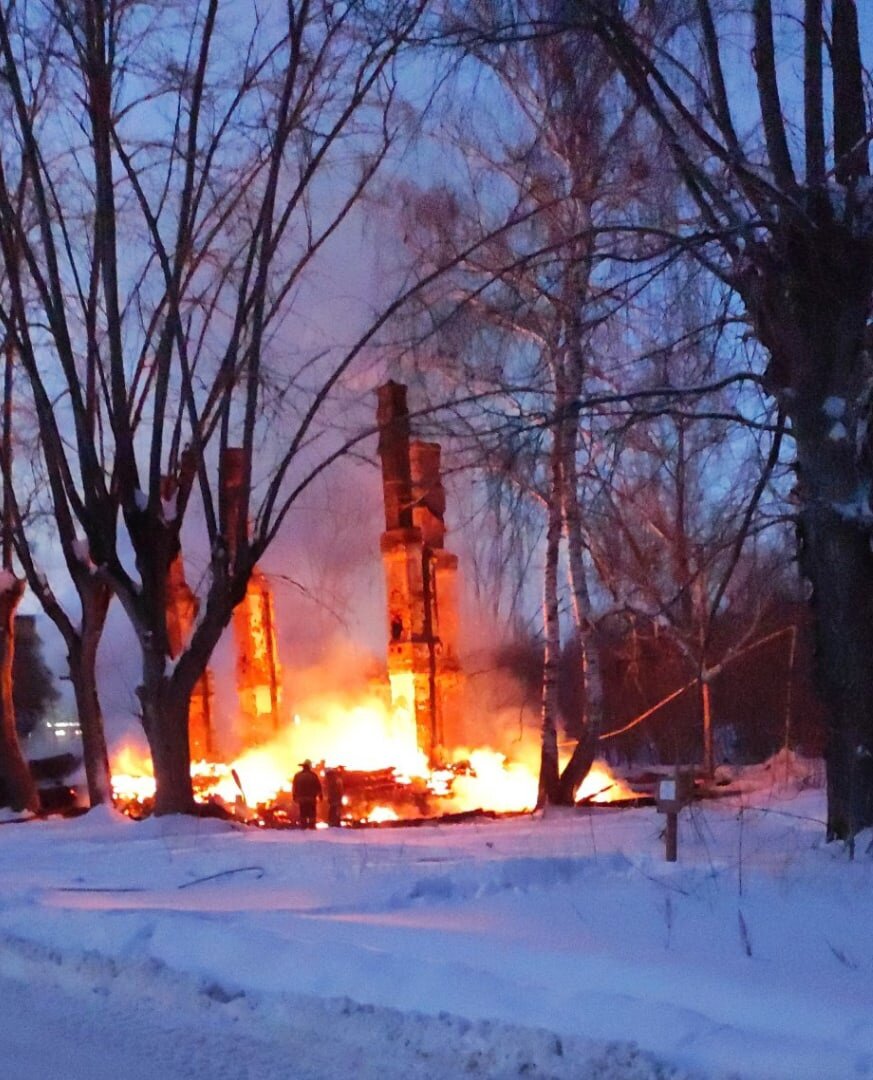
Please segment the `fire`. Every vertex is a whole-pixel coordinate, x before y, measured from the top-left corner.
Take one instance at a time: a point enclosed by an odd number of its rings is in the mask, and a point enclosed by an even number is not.
[[[206,795],[232,805],[241,797],[249,807],[273,801],[289,783],[289,774],[281,769],[281,764],[264,748],[257,748],[246,753],[229,766],[216,765],[206,762],[196,762],[192,764],[192,775],[201,777],[214,775],[214,782],[205,789]]]
[[[538,784],[536,773],[526,764],[508,761],[503,753],[484,748],[459,755],[469,761],[469,770],[457,774],[451,782],[449,798],[452,809],[460,811],[479,808],[502,812],[532,810],[536,804]]]
[[[621,780],[614,776],[606,763],[602,761],[595,761],[576,794],[576,802],[588,801],[598,803],[607,803],[619,800],[636,798],[638,793],[629,787]]]
[[[492,750],[458,751],[456,763],[432,771],[410,737],[411,717],[372,700],[338,712],[328,709],[322,722],[309,722],[304,715],[296,717],[285,736],[265,746],[247,750],[230,764],[202,761],[192,762],[192,777],[197,798],[216,801],[230,809],[276,806],[291,810],[291,779],[306,756],[329,767],[342,764],[348,792],[343,800],[345,819],[375,823],[443,813],[480,809],[503,812],[531,810],[536,802],[537,782],[535,773],[523,763],[507,761],[504,754]],[[129,744],[113,755],[113,790],[117,804],[133,812],[154,797],[155,783],[149,755]],[[386,797],[398,805],[386,806]],[[361,789],[361,777],[369,779]]]
[[[283,734],[268,744],[245,750],[229,764],[204,761],[191,762],[195,792],[202,800],[215,800],[230,808],[242,803],[251,809],[281,801],[290,806],[291,780],[304,758],[358,772],[386,771],[387,762],[394,786],[420,793],[427,788],[428,766],[424,755],[416,746],[416,733],[411,711],[403,706],[389,706],[375,693],[351,703],[321,698],[295,715]],[[121,808],[145,804],[154,797],[155,786],[152,765],[146,752],[129,743],[113,755],[113,793]],[[377,805],[364,814],[364,820],[387,820],[386,815],[398,816],[396,811]]]
[[[123,809],[129,804],[142,803],[154,797],[155,787],[152,762],[149,756],[132,745],[124,745],[114,757],[112,764],[112,780],[113,794],[116,801]]]
[[[411,710],[401,705],[392,708],[377,696],[373,695],[351,705],[338,701],[321,701],[316,704],[317,715],[301,710],[300,721],[286,737],[272,744],[273,750],[287,748],[287,753],[298,762],[305,757],[356,770],[376,770],[391,764],[399,775],[424,776],[428,771],[426,757],[417,745],[415,726]]]
[[[306,757],[326,768],[342,766],[345,790],[343,817],[346,822],[379,822],[468,811],[521,812],[534,809],[538,785],[536,748],[527,746],[527,760],[508,760],[503,753],[489,748],[457,749],[453,762],[432,771],[416,744],[412,712],[398,705],[392,706],[374,694],[350,704],[323,700],[295,715],[283,734],[268,744],[246,750],[230,763],[199,761],[191,763],[195,796],[204,801],[215,801],[240,816],[283,825],[295,820],[290,781]],[[135,813],[146,810],[155,790],[152,766],[147,753],[127,744],[113,758],[113,790],[118,806]],[[598,760],[577,792],[576,800],[603,803],[634,797],[635,793]]]

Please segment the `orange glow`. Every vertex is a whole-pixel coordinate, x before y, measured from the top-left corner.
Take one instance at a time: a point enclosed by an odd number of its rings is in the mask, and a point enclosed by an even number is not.
[[[508,762],[504,754],[485,748],[481,748],[462,755],[470,764],[470,772],[463,772],[453,777],[447,797],[450,809],[457,811],[476,809],[486,809],[499,812],[532,810],[536,803],[538,786],[537,775],[529,766],[520,762]],[[446,774],[438,773],[436,778],[445,782]],[[459,753],[456,758],[463,759]]]
[[[201,761],[191,763],[195,795],[202,800],[215,800],[248,820],[272,815],[272,822],[294,821],[290,793],[292,779],[305,757],[315,761],[317,769],[344,766],[347,781],[343,800],[345,820],[378,822],[469,811],[520,812],[532,810],[537,802],[538,749],[529,743],[523,760],[508,760],[504,754],[490,748],[458,749],[445,768],[430,770],[415,742],[413,714],[399,703],[393,708],[375,693],[351,703],[323,698],[301,707],[280,737],[268,744],[245,751],[230,764]],[[113,792],[120,807],[134,813],[155,794],[154,780],[150,757],[130,744],[113,754]],[[613,775],[605,762],[597,761],[580,787],[575,800],[602,803],[635,797],[636,793]]]
[[[267,577],[256,568],[251,575],[244,598],[234,610],[233,625],[237,648],[236,680],[240,714],[238,734],[249,733],[254,737],[247,741],[261,743],[273,736],[278,729],[282,685],[281,672],[276,645],[275,620],[272,592]]]
[[[380,783],[394,793],[389,798],[398,800],[397,808],[385,805],[384,797],[371,803],[365,794],[352,801],[347,793],[343,800],[351,819],[378,822],[411,817],[479,809],[508,812],[532,809],[536,802],[537,775],[523,764],[508,762],[503,754],[487,749],[456,752],[456,763],[431,772],[423,754],[415,744],[413,716],[403,708],[391,708],[375,697],[351,706],[323,703],[318,720],[301,711],[281,737],[266,745],[247,750],[230,764],[201,761],[192,762],[192,778],[198,799],[214,799],[238,813],[274,804],[289,805],[291,781],[305,757],[328,767],[342,765],[350,776],[378,774]],[[112,755],[113,796],[122,809],[132,809],[154,797],[155,785],[150,758],[131,744]]]
[[[389,672],[389,680],[391,699],[393,707],[412,716],[414,712],[415,694],[415,679],[412,672]]]
[[[216,765],[205,762],[192,763],[192,775],[199,777],[214,776],[214,782],[204,788],[204,795],[214,797],[232,805],[239,797],[243,797],[247,805],[252,807],[272,801],[284,787],[290,788],[290,776],[281,768],[281,763],[272,757],[267,748],[261,747],[246,752],[231,765]],[[240,784],[234,779],[232,770],[236,772]]]
[[[619,800],[636,798],[638,794],[630,788],[621,780],[614,777],[608,765],[602,761],[595,761],[576,794],[576,802],[587,801],[599,803],[607,803]]]
[[[234,764],[241,776],[278,770],[286,779],[292,776],[305,758],[331,766],[343,766],[348,769],[365,771],[393,767],[397,773],[409,776],[425,776],[427,772],[425,756],[417,747],[415,728],[411,712],[404,708],[391,708],[377,695],[369,695],[351,703],[326,697],[301,707],[283,733],[267,745],[243,754]]]
[[[260,685],[253,688],[254,708],[257,715],[262,715],[270,713],[272,709],[272,696],[270,686]]]
[[[155,787],[151,758],[132,745],[124,745],[112,759],[112,783],[114,799],[124,808],[127,803],[141,803],[154,797]]]

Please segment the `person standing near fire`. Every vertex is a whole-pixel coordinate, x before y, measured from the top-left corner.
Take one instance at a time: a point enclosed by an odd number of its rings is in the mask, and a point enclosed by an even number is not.
[[[314,829],[316,825],[316,810],[317,800],[322,797],[322,789],[320,779],[312,768],[312,763],[310,759],[306,759],[301,765],[300,771],[294,776],[292,784],[292,796],[298,807],[301,828]]]
[[[336,767],[325,770],[325,791],[327,803],[327,815],[328,825],[332,827],[340,827],[342,818],[344,786],[340,767]]]

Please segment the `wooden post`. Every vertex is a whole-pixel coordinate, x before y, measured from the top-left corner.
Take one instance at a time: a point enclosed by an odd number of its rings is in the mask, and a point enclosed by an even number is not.
[[[689,773],[681,772],[677,764],[673,778],[664,778],[659,781],[656,792],[656,806],[658,813],[666,815],[665,844],[665,859],[669,862],[676,862],[678,857],[678,813],[691,796],[693,781]]]
[[[666,818],[665,849],[665,857],[667,862],[676,862],[678,853],[678,811],[667,811]]]

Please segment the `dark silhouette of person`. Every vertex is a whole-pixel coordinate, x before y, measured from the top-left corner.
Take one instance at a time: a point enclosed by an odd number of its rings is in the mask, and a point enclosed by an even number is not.
[[[332,768],[325,771],[325,793],[327,804],[327,815],[328,825],[332,827],[339,827],[341,823],[344,791],[343,779],[340,769]]]
[[[316,808],[317,800],[322,797],[322,787],[318,776],[312,768],[312,763],[310,759],[306,759],[301,765],[300,771],[294,776],[292,786],[292,796],[298,807],[300,824],[303,829],[314,829],[316,824]]]

